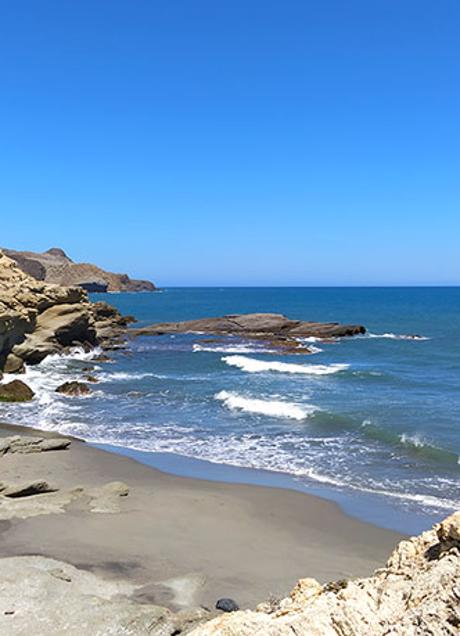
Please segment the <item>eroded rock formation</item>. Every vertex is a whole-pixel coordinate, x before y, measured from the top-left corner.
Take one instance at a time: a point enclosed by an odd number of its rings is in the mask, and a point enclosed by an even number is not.
[[[98,345],[109,347],[123,338],[127,321],[114,309],[105,303],[89,303],[86,291],[78,287],[63,287],[38,281],[21,270],[15,261],[0,252],[0,370],[10,373],[22,371],[24,362],[31,364],[38,363],[50,354],[62,352],[67,348],[78,345],[88,348]]]

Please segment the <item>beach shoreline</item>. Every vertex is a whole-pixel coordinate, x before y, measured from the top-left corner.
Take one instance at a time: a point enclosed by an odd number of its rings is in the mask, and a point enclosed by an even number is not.
[[[242,607],[252,607],[271,596],[284,596],[300,577],[311,576],[322,582],[367,575],[383,563],[402,535],[354,519],[344,514],[336,504],[315,496],[280,488],[219,482],[175,476],[142,464],[131,458],[105,451],[74,438],[68,450],[23,455],[8,454],[2,457],[2,480],[27,480],[44,478],[62,492],[78,486],[87,489],[101,488],[109,482],[122,482],[129,487],[129,496],[120,500],[119,513],[99,514],[87,510],[82,503],[69,504],[63,514],[44,514],[24,519],[15,518],[2,521],[1,557],[37,554],[61,560],[109,579],[127,579],[141,589],[139,598],[175,609],[200,605],[212,607],[221,596],[233,597]],[[1,423],[1,437],[17,434],[47,437],[62,437],[55,433]]]

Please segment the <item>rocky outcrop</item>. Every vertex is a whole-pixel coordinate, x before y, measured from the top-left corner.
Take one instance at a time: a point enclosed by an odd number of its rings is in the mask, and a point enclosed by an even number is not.
[[[124,291],[155,291],[155,285],[149,281],[132,279],[127,275],[108,272],[95,265],[87,263],[74,263],[61,248],[52,248],[46,252],[40,253],[3,249],[4,253],[15,261],[24,272],[38,280],[64,286],[78,286],[89,292]]]
[[[24,402],[32,400],[34,396],[34,392],[30,388],[30,387],[20,380],[14,380],[6,384],[0,385],[0,402]]]
[[[71,444],[71,440],[64,438],[47,438],[31,436],[23,436],[15,435],[6,437],[0,439],[0,457],[9,453],[15,454],[13,453],[25,454],[61,450],[67,450]]]
[[[155,335],[185,333],[208,333],[241,336],[251,338],[262,338],[269,341],[273,344],[281,346],[299,338],[312,337],[327,339],[358,335],[365,333],[366,329],[361,325],[344,325],[337,323],[323,323],[292,320],[281,314],[269,313],[253,313],[255,314],[231,315],[214,318],[209,318],[173,323],[159,323],[146,327],[132,330],[133,335]]]
[[[457,512],[429,531],[399,544],[384,567],[368,578],[335,582],[323,585],[311,578],[301,579],[288,597],[278,602],[263,603],[254,611],[237,612],[217,618],[191,632],[193,636],[296,636],[419,636],[427,634],[434,636],[458,635],[460,626],[460,512]]]
[[[116,346],[123,340],[127,319],[123,318],[116,310],[105,303],[90,303],[85,291],[78,287],[64,287],[37,281],[19,268],[16,262],[0,252],[0,371],[13,372],[22,371],[24,362],[34,364],[44,359],[49,354],[61,352],[72,346],[82,346],[88,349],[97,345],[108,347]]]
[[[64,383],[58,387],[54,390],[59,393],[72,396],[76,396],[89,395],[91,392],[91,390],[87,384],[83,382],[75,381],[70,381]]]

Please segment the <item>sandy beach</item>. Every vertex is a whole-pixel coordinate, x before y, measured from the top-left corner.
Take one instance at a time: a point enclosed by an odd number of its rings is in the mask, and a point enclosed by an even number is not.
[[[347,517],[335,504],[306,494],[273,488],[219,483],[173,476],[140,464],[134,460],[97,449],[74,439],[68,450],[26,454],[7,454],[1,458],[2,480],[7,483],[43,479],[61,492],[78,486],[94,489],[110,482],[122,482],[129,487],[129,496],[120,498],[119,512],[100,514],[87,510],[84,498],[70,503],[63,514],[43,514],[23,519],[1,520],[1,556],[40,555],[68,562],[107,579],[128,580],[140,588],[136,596],[141,602],[152,602],[176,609],[202,605],[212,608],[219,597],[233,597],[241,607],[252,607],[271,596],[284,596],[300,577],[311,576],[322,582],[367,575],[383,563],[401,535]],[[2,424],[2,437],[17,434],[51,436],[46,433]]]

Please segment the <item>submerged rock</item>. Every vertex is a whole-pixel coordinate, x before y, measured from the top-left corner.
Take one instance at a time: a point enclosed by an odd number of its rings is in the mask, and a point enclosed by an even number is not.
[[[86,382],[93,383],[97,383],[100,381],[94,375],[88,374],[84,376],[85,383]]]
[[[416,537],[401,542],[390,557],[385,567],[378,570],[369,578],[335,582],[324,585],[310,578],[300,580],[289,597],[275,604],[267,603],[261,604],[256,611],[240,611],[214,619],[190,632],[194,636],[331,636],[420,636],[427,634],[434,636],[459,635],[460,614],[460,512],[456,512],[432,529]]]
[[[77,381],[69,381],[71,382],[66,382],[61,385],[54,390],[58,393],[64,394],[72,396],[78,396],[87,395],[91,393],[90,387],[85,383]]]
[[[30,387],[20,380],[14,380],[6,384],[0,385],[0,402],[23,402],[32,400],[34,396],[34,393]]]

